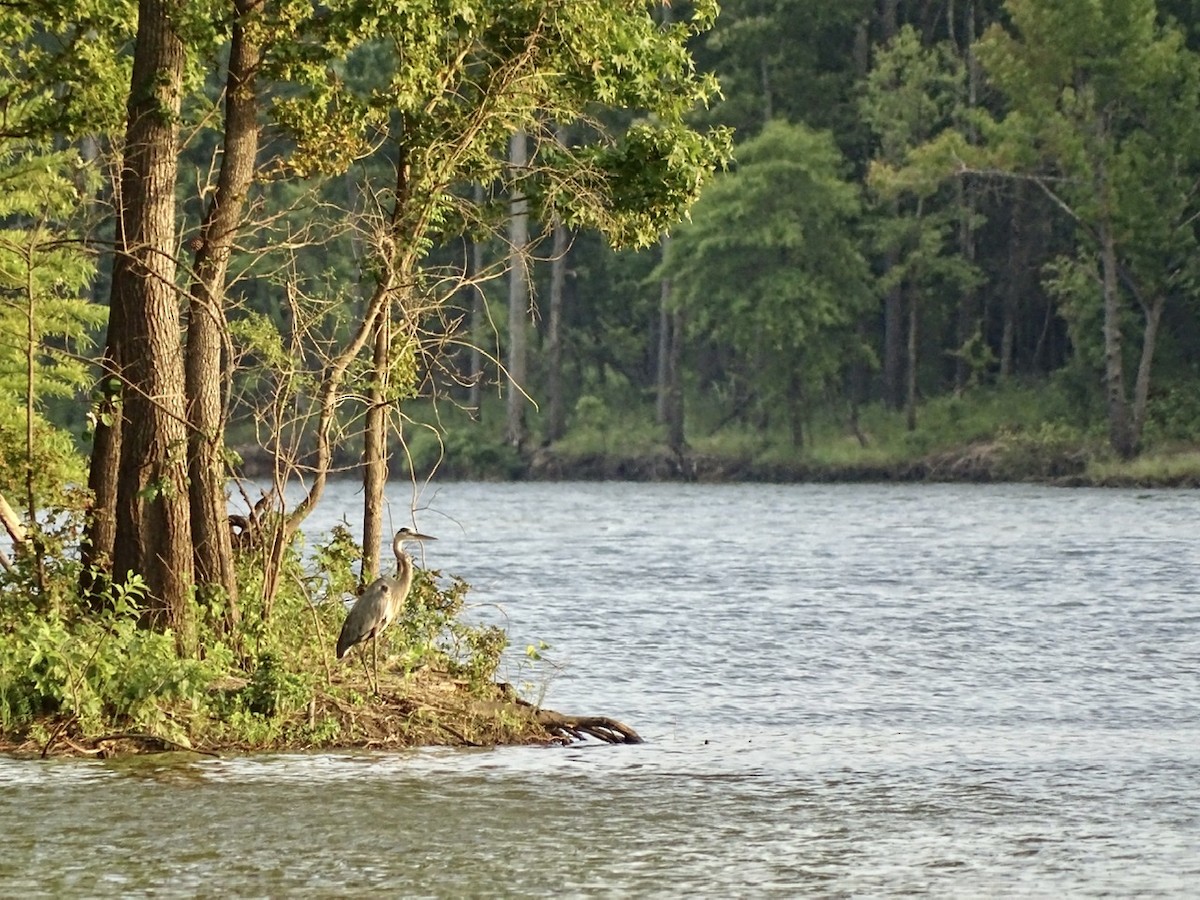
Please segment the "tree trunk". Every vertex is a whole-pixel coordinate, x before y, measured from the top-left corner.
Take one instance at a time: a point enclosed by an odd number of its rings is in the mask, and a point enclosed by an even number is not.
[[[473,239],[470,244],[467,277],[468,283],[467,288],[471,294],[469,324],[470,341],[469,384],[467,405],[471,416],[477,421],[482,420],[482,393],[484,356],[481,345],[486,319],[485,297],[481,282],[484,263],[484,242]],[[485,199],[482,184],[474,186],[474,202],[477,207],[482,208]]]
[[[373,581],[379,575],[383,517],[387,479],[388,413],[392,331],[392,305],[396,293],[394,286],[399,284],[401,292],[411,289],[413,260],[410,236],[403,232],[410,196],[410,165],[406,147],[398,146],[395,193],[387,235],[379,244],[386,248],[393,248],[391,255],[378,261],[386,274],[380,280],[380,290],[376,294],[380,306],[374,321],[373,349],[364,437],[364,501],[363,556],[360,578],[363,585]],[[394,248],[409,247],[397,256]]]
[[[256,74],[261,56],[260,48],[246,36],[246,21],[251,8],[250,0],[235,0],[236,17],[233,26],[225,102],[224,146],[216,191],[206,212],[193,265],[193,278],[189,293],[189,314],[185,369],[190,431],[188,448],[189,492],[197,586],[203,591],[206,584],[218,589],[226,599],[226,625],[231,633],[240,619],[225,487],[224,432],[227,409],[226,370],[222,363],[222,347],[228,339],[224,306],[225,279],[233,243],[254,175],[258,144]]]
[[[879,18],[881,42],[886,42],[896,35],[898,28],[898,6],[899,0],[880,0],[879,7]]]
[[[969,287],[960,294],[957,315],[957,341],[959,352],[955,359],[955,389],[960,392],[966,388],[975,374],[967,354],[963,352],[981,330],[982,311],[977,288]],[[973,265],[976,258],[976,246],[974,221],[977,202],[976,191],[972,175],[963,175],[958,179],[957,186],[959,205],[959,250],[966,262]],[[977,105],[978,81],[974,57],[975,23],[974,2],[967,2],[965,11],[963,56],[967,75],[966,109],[972,113]],[[977,134],[971,118],[967,118],[966,139],[972,145],[977,144]],[[951,19],[951,33],[953,36],[953,23]],[[948,15],[953,16],[953,9]]]
[[[917,416],[916,412],[917,400],[918,338],[919,307],[915,284],[909,290],[907,341],[907,364],[905,398],[906,426],[908,431],[915,431],[917,424]]]
[[[1021,299],[1026,285],[1026,271],[1028,267],[1029,247],[1025,232],[1026,200],[1026,189],[1022,182],[1016,181],[1011,202],[1011,219],[1008,263],[1004,291],[1002,313],[1003,317],[999,364],[999,376],[1002,381],[1009,378],[1015,373],[1015,358],[1016,326]]]
[[[557,441],[565,432],[565,404],[562,371],[562,348],[563,312],[568,253],[570,246],[570,236],[565,226],[556,218],[553,229],[553,241],[549,293],[549,313],[547,345],[548,369],[547,373],[548,417],[546,437],[547,442]]]
[[[509,445],[520,451],[527,441],[526,406],[525,391],[527,387],[527,322],[529,302],[529,290],[525,254],[528,243],[528,203],[522,188],[515,188],[511,198],[509,232],[510,258],[508,313],[508,376],[506,438]],[[527,165],[527,134],[518,131],[510,140],[510,165],[515,183],[519,182]]]
[[[1111,447],[1124,459],[1133,458],[1136,449],[1125,385],[1120,316],[1121,310],[1115,242],[1110,223],[1103,221],[1099,230],[1101,250],[1102,287],[1104,310],[1103,326],[1105,371],[1105,386]]]
[[[387,477],[387,387],[389,371],[390,339],[391,325],[389,311],[386,306],[376,321],[374,338],[373,358],[364,435],[364,501],[363,554],[360,578],[362,584],[368,584],[379,576],[384,499]]]
[[[962,290],[958,303],[956,327],[957,352],[955,358],[954,384],[956,392],[961,392],[967,388],[976,373],[972,364],[976,354],[970,349],[981,329],[981,313],[978,293],[973,286]],[[973,264],[976,259],[974,230],[971,219],[974,214],[974,190],[960,178],[958,187],[960,208],[959,231],[960,254],[967,263]]]
[[[905,341],[904,298],[902,285],[898,283],[885,294],[884,303],[883,397],[889,409],[898,410],[904,407],[904,351]],[[889,251],[885,265],[889,271],[898,264],[898,254],[894,251]]]
[[[129,389],[124,390],[114,545],[114,578],[122,581],[131,571],[141,574],[149,586],[149,621],[154,627],[173,630],[182,652],[194,649],[194,619],[191,598],[193,558],[187,483],[184,381],[178,298],[175,286],[175,184],[178,152],[176,126],[180,110],[184,49],[171,24],[170,7],[161,0],[140,0],[121,182],[120,232],[112,276],[112,306],[119,309],[121,360]]]
[[[677,456],[682,455],[686,445],[684,427],[684,407],[681,377],[681,369],[684,335],[684,312],[679,309],[673,309],[670,316],[669,329],[670,336],[667,373],[666,437],[668,446]]]
[[[100,363],[102,373],[98,389],[100,399],[97,406],[88,481],[91,503],[81,547],[80,595],[94,608],[98,609],[111,577],[116,528],[117,475],[119,469],[122,426],[121,403],[123,377],[119,343],[123,326],[119,307],[111,304],[105,354]]]
[[[793,450],[801,450],[804,446],[805,440],[804,436],[805,402],[802,378],[799,365],[794,365],[789,375],[787,404],[792,446]]]
[[[1129,459],[1136,455],[1136,442],[1125,384],[1119,279],[1119,263],[1113,226],[1108,213],[1110,206],[1110,188],[1105,167],[1102,163],[1096,169],[1096,193],[1103,210],[1097,230],[1100,253],[1101,277],[1103,301],[1103,328],[1105,373],[1104,377],[1110,444],[1122,459]]]
[[[1148,305],[1144,305],[1145,321],[1141,353],[1136,377],[1132,418],[1133,443],[1136,450],[1140,445],[1145,423],[1150,386],[1152,364],[1159,327],[1165,306],[1165,297],[1160,295],[1154,298]]]
[[[670,368],[671,362],[672,326],[673,317],[670,303],[671,295],[671,281],[665,278],[660,281],[659,327],[658,332],[656,376],[656,422],[665,425],[669,421],[670,385],[672,377]],[[670,241],[670,235],[663,233],[660,242],[663,257],[665,257]]]

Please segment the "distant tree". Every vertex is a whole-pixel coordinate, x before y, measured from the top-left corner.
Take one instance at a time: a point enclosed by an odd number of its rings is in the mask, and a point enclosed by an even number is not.
[[[528,321],[531,302],[529,271],[529,201],[523,186],[511,195],[508,237],[508,336],[506,407],[506,442],[518,451],[523,449],[528,435],[526,408],[528,386]],[[524,184],[524,172],[528,167],[528,135],[523,131],[519,131],[510,138],[508,162],[514,171],[513,184]]]
[[[877,55],[860,100],[861,114],[878,141],[869,179],[878,202],[873,217],[876,247],[889,264],[882,278],[886,295],[884,353],[885,396],[897,400],[902,358],[904,362],[903,397],[909,428],[915,428],[918,387],[920,328],[923,310],[940,294],[958,294],[971,288],[976,279],[970,261],[961,255],[955,242],[965,211],[950,180],[940,176],[924,177],[907,165],[910,153],[953,126],[962,101],[965,69],[946,44],[926,49],[914,29],[906,25]],[[896,177],[897,170],[904,170],[904,177]]]
[[[757,137],[740,146],[736,168],[718,177],[693,210],[692,220],[675,231],[658,274],[671,280],[673,297],[687,310],[691,332],[735,348],[741,368],[769,409],[783,408],[779,421],[789,424],[795,445],[803,444],[803,427],[813,397],[829,385],[858,351],[852,326],[872,299],[872,282],[854,230],[861,214],[858,189],[843,179],[844,161],[829,134],[773,121]]]
[[[1010,27],[991,27],[979,47],[980,59],[1009,104],[1005,116],[991,133],[987,164],[1036,183],[1077,227],[1078,249],[1074,258],[1058,265],[1056,282],[1079,352],[1096,359],[1102,369],[1110,444],[1119,455],[1129,458],[1138,452],[1147,413],[1153,359],[1163,314],[1171,300],[1194,294],[1200,282],[1200,256],[1194,224],[1200,208],[1200,57],[1187,48],[1182,32],[1158,22],[1154,0],[1112,0],[1103,4],[1081,0],[1008,0]],[[1128,358],[1126,340],[1138,341],[1140,350]]]

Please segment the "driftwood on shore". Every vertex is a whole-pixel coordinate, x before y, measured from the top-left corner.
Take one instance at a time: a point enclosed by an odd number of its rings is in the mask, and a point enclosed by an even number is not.
[[[511,694],[507,699],[500,701],[482,701],[475,703],[473,708],[483,714],[500,715],[506,713],[513,713],[528,718],[547,731],[551,736],[570,741],[591,737],[604,742],[632,744],[642,743],[642,739],[632,728],[612,718],[601,716],[573,716],[538,707]]]

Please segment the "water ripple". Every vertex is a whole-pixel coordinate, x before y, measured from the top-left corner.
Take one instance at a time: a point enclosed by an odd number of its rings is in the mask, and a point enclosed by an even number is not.
[[[506,677],[545,687],[547,704],[563,711],[613,714],[638,728],[648,743],[631,747],[319,754],[106,764],[0,760],[0,884],[12,895],[313,896],[635,895],[934,896],[1191,896],[1200,880],[1200,597],[1200,559],[1192,539],[1200,498],[1191,492],[1059,491],[1035,487],[887,486],[453,485],[432,492],[422,516],[446,522],[426,561],[475,584],[473,616],[507,625],[514,643]],[[549,642],[548,663],[531,666],[522,648],[540,639]]]

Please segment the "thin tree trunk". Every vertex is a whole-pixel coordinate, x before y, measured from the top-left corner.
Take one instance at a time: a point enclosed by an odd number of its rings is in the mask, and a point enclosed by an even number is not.
[[[1110,192],[1111,188],[1104,165],[1099,163],[1096,173],[1096,194],[1103,210],[1097,230],[1100,253],[1101,277],[1103,301],[1103,326],[1106,400],[1108,416],[1110,444],[1122,459],[1129,459],[1136,455],[1136,442],[1126,389],[1123,357],[1119,279],[1119,263],[1114,232],[1108,211],[1111,207]]]
[[[385,290],[380,299],[380,307],[374,323],[372,363],[364,438],[364,498],[363,559],[360,575],[363,585],[373,581],[379,574],[386,486],[388,475],[388,404],[392,332],[392,304],[395,290]],[[407,149],[401,145],[398,149],[394,203],[390,219],[388,239],[381,242],[385,247],[400,247],[407,243],[399,232],[408,208],[410,185]],[[413,257],[409,251],[380,261],[389,275],[385,281],[391,285],[399,284],[402,292],[411,286],[409,265]]]
[[[33,552],[38,599],[44,611],[59,613],[57,598],[48,595],[44,542],[37,524],[38,501],[35,490],[35,470],[34,459],[35,439],[36,365],[38,345],[36,322],[36,306],[33,279],[34,266],[31,247],[26,260],[26,298],[28,302],[26,345],[26,402],[25,406],[26,428],[26,459],[25,463],[27,511],[31,538],[30,544]]]
[[[468,286],[471,296],[469,325],[470,341],[469,384],[467,405],[471,415],[477,421],[482,421],[482,393],[484,356],[481,345],[486,318],[485,299],[481,282],[484,263],[484,242],[472,239],[470,247],[467,276]],[[474,188],[474,201],[477,208],[482,208],[485,199],[482,185],[477,184]]]
[[[681,370],[684,336],[684,312],[678,308],[671,311],[669,326],[670,339],[668,356],[666,437],[669,449],[678,456],[682,454],[686,446],[684,426],[684,405],[681,376]]]
[[[879,7],[879,15],[881,38],[885,42],[895,36],[898,30],[898,6],[899,0],[880,0]]]
[[[364,500],[363,555],[360,578],[362,584],[368,584],[379,576],[384,499],[387,477],[387,406],[386,402],[390,348],[390,313],[386,307],[376,321],[375,328],[371,379],[368,391],[368,407],[365,426],[363,459],[364,469]]]
[[[1027,271],[1029,263],[1030,245],[1026,232],[1028,208],[1026,184],[1018,180],[1015,184],[1011,201],[1011,217],[1008,261],[1003,300],[1002,313],[1003,318],[999,365],[999,374],[1001,381],[1010,378],[1016,371],[1015,349],[1018,315],[1027,282]]]
[[[567,261],[570,245],[570,234],[560,220],[556,219],[553,228],[553,241],[549,293],[549,312],[547,344],[548,370],[547,374],[548,418],[546,438],[548,442],[557,440],[564,435],[566,418],[562,368],[563,316]]]
[[[917,390],[919,306],[915,287],[910,287],[909,291],[907,339],[907,364],[905,398],[906,426],[908,431],[915,431],[917,424]]]
[[[788,398],[787,403],[792,445],[793,449],[799,450],[804,447],[805,400],[803,386],[803,380],[800,373],[800,366],[796,363],[790,372],[788,382]]]
[[[660,282],[659,322],[657,348],[656,383],[656,420],[659,424],[666,425],[670,417],[671,350],[672,338],[671,281],[664,277]],[[660,240],[661,254],[664,258],[671,240],[669,234],[664,233]]]
[[[885,404],[894,411],[904,407],[904,350],[905,342],[904,297],[902,284],[898,283],[884,295],[884,330],[883,393]],[[889,271],[899,263],[896,251],[889,251],[885,265]],[[893,215],[899,214],[893,209]]]
[[[972,342],[981,329],[982,312],[976,287],[964,289],[959,298],[957,321],[957,340],[959,352],[955,359],[955,387],[958,392],[964,390],[975,373],[964,349]],[[976,247],[974,223],[977,200],[974,183],[970,174],[959,177],[957,186],[959,202],[959,240],[960,250],[966,262],[973,265],[976,258]],[[977,105],[977,73],[974,59],[975,21],[974,2],[967,0],[965,12],[963,53],[967,77],[966,108],[970,114]],[[966,139],[969,144],[977,143],[976,129],[968,117],[966,128]],[[953,7],[948,15],[953,15]]]
[[[903,288],[898,284],[884,296],[884,338],[882,376],[883,380],[882,391],[885,404],[894,411],[903,408],[905,403],[904,368],[905,323],[904,319]],[[879,0],[877,11],[880,44],[890,41],[898,33],[898,0]],[[899,255],[895,250],[887,252],[884,262],[885,272],[890,272],[899,262]],[[900,215],[899,203],[893,203],[890,212],[892,219]]]
[[[120,465],[122,426],[121,404],[124,377],[121,349],[124,327],[123,308],[111,300],[104,357],[100,361],[101,375],[97,390],[100,399],[97,405],[88,480],[91,503],[81,547],[80,593],[93,608],[99,609],[104,603],[103,596],[111,580],[116,530],[117,477]],[[117,247],[124,245],[121,219],[117,218]],[[118,210],[122,208],[118,183],[115,189]]]
[[[1111,447],[1124,459],[1132,458],[1136,453],[1129,406],[1125,387],[1120,320],[1121,310],[1115,241],[1110,224],[1105,220],[1099,227],[1104,313],[1103,327],[1105,370],[1105,385]]]
[[[175,184],[178,154],[176,126],[180,110],[184,47],[172,27],[170,6],[161,0],[140,0],[121,182],[121,227],[112,280],[112,307],[121,309],[120,355],[128,382],[123,399],[114,550],[114,577],[120,581],[133,572],[145,578],[149,596],[149,621],[154,627],[172,629],[182,652],[194,649],[194,619],[191,598],[193,559],[187,484],[184,379],[178,300],[175,284]]]
[[[1160,295],[1144,307],[1145,321],[1141,353],[1136,377],[1132,418],[1132,437],[1135,451],[1140,445],[1147,413],[1148,398],[1151,380],[1152,363],[1156,345],[1158,331],[1165,306],[1165,297]]]
[[[528,203],[522,189],[515,188],[511,199],[509,228],[510,260],[508,311],[508,376],[506,438],[509,445],[519,450],[523,449],[527,439],[526,402],[524,391],[527,386],[527,324],[529,301],[529,287],[524,255],[528,244]],[[514,182],[519,182],[527,165],[527,134],[517,131],[510,140],[510,166],[513,171]]]
[[[190,431],[188,448],[189,492],[197,586],[211,585],[225,594],[227,628],[232,633],[240,619],[225,487],[224,434],[227,405],[226,374],[221,352],[228,339],[224,306],[225,279],[234,239],[254,176],[258,144],[256,73],[261,56],[260,48],[247,37],[246,19],[252,8],[250,0],[236,0],[226,91],[224,147],[216,191],[206,212],[193,265],[193,280],[190,286],[188,332],[185,365]]]

